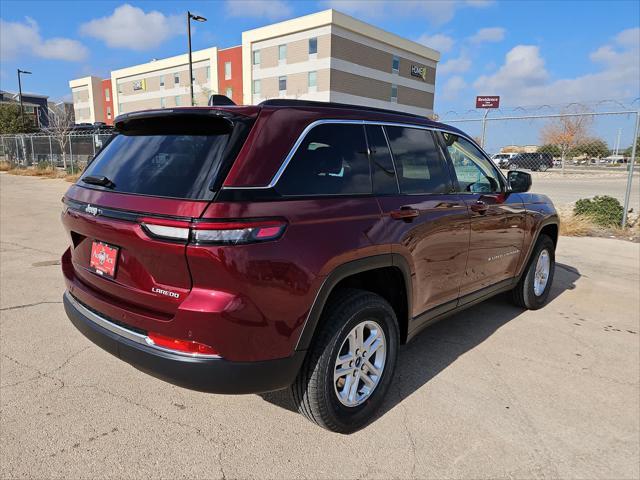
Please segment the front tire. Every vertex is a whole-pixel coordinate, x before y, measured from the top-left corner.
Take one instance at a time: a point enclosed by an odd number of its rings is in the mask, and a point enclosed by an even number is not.
[[[526,270],[517,285],[513,290],[513,300],[515,304],[521,307],[533,310],[541,308],[547,301],[553,280],[555,269],[555,245],[552,239],[548,235],[541,234],[537,242]]]
[[[396,364],[399,341],[399,331],[394,310],[385,299],[371,292],[355,289],[345,289],[333,294],[322,316],[320,330],[314,340],[303,365],[291,389],[293,398],[299,412],[316,424],[331,431],[346,434],[357,431],[372,420],[380,407],[391,382]]]

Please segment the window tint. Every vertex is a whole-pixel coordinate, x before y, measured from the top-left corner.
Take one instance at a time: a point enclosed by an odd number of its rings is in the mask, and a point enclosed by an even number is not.
[[[448,133],[443,133],[448,152],[453,164],[458,181],[460,191],[465,192],[478,192],[483,193],[498,192],[502,190],[500,178],[490,160],[486,159],[479,149],[470,142],[462,137]]]
[[[371,179],[363,125],[323,124],[312,129],[306,136],[277,184],[276,189],[283,195],[324,195],[347,194],[371,194]]]
[[[373,191],[378,194],[398,194],[398,184],[393,163],[387,143],[381,126],[377,125],[366,125],[367,140],[371,154],[371,164],[373,180]]]
[[[446,193],[450,191],[450,180],[445,163],[440,154],[433,137],[432,133],[428,130],[414,128],[390,126],[392,127],[385,127],[393,156],[401,192],[406,193]]]
[[[207,197],[207,189],[222,159],[222,155],[229,138],[229,134],[211,135],[141,135],[132,136],[119,134],[102,150],[87,168],[83,176],[107,176],[114,184],[112,191],[166,197],[199,199]]]

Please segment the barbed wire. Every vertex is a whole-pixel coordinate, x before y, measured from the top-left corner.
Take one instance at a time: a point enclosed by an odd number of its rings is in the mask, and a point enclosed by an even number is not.
[[[606,99],[590,101],[573,102],[560,104],[523,105],[515,106],[505,106],[491,110],[489,115],[495,117],[522,114],[535,114],[542,115],[546,114],[577,113],[622,113],[635,112],[640,110],[640,97],[629,99]],[[474,108],[460,111],[454,110],[448,110],[442,113],[437,111],[434,115],[440,121],[455,120],[463,117],[470,120],[479,120],[487,114],[487,109],[479,109]]]

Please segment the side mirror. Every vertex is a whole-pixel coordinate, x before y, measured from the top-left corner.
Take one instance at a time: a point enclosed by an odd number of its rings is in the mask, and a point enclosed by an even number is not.
[[[508,179],[510,191],[514,193],[520,193],[527,192],[531,188],[532,182],[532,177],[529,173],[521,171],[508,171]]]

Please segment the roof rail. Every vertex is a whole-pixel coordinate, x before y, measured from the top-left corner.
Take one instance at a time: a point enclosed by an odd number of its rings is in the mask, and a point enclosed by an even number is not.
[[[259,105],[264,106],[289,107],[313,107],[336,108],[347,108],[357,110],[406,116],[423,119],[432,120],[425,116],[399,111],[366,106],[360,105],[331,102],[289,99],[270,99],[262,101]]]

